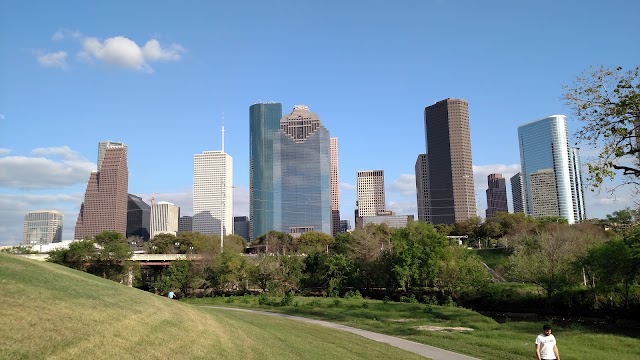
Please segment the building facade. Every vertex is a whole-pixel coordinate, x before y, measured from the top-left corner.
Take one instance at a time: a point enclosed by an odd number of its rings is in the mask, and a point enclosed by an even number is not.
[[[489,174],[487,179],[488,183],[488,187],[486,191],[487,206],[486,213],[486,217],[487,219],[492,217],[499,212],[508,212],[506,185],[506,180],[502,176],[502,174]]]
[[[369,170],[365,171],[357,171],[357,197],[358,217],[364,217],[375,216],[380,212],[385,210],[385,201],[384,174],[384,170]]]
[[[334,236],[340,232],[340,222],[339,179],[338,152],[338,138],[330,138],[330,173],[331,209],[331,227],[332,231],[331,235]]]
[[[55,210],[40,210],[38,211],[31,211],[24,216],[23,229],[23,234],[22,245],[44,245],[62,242],[62,235],[64,215],[60,212]]]
[[[547,216],[547,214],[555,214],[566,219],[570,225],[581,220],[580,215],[586,213],[584,209],[584,202],[580,200],[582,191],[580,170],[578,162],[577,151],[573,151],[569,146],[566,118],[564,115],[554,115],[522,125],[518,129],[520,151],[522,179],[525,198],[525,214],[535,216]],[[555,187],[555,193],[549,193],[551,186]],[[548,190],[545,194],[542,189]]]
[[[582,169],[579,153],[579,148],[571,147],[570,150],[570,162],[571,170],[570,168],[571,176],[572,196],[574,207],[574,217],[577,223],[587,219],[583,188],[582,173],[581,169]]]
[[[392,213],[387,214],[383,214],[383,213],[373,216],[363,217],[362,220],[363,224],[361,225],[364,227],[369,224],[375,224],[379,225],[382,224],[386,224],[390,228],[398,228],[407,227],[408,223],[414,221],[414,215],[396,215]]]
[[[296,105],[291,113],[284,116],[280,121],[280,129],[274,137],[273,148],[273,181],[274,215],[274,230],[294,234],[310,231],[322,232],[331,235],[330,149],[330,135],[328,131],[322,124],[317,114],[310,111],[308,107],[303,105]]]
[[[127,226],[126,237],[136,236],[141,238],[145,241],[150,240],[150,229],[151,207],[142,200],[142,198],[132,194],[128,194],[127,217]]]
[[[250,106],[250,236],[251,241],[257,237],[275,229],[275,220],[274,177],[274,139],[280,128],[280,120],[282,116],[282,104],[271,103],[260,103]]]
[[[152,240],[156,235],[165,233],[166,234],[177,235],[179,228],[180,208],[172,203],[164,201],[160,201],[151,205],[151,216],[150,233]]]
[[[192,232],[193,230],[193,216],[181,216],[178,220],[178,233],[187,232]]]
[[[524,191],[523,187],[522,176],[520,172],[519,172],[510,178],[512,196],[513,210],[514,213],[525,213],[525,209],[524,205],[525,203]]]
[[[223,151],[204,151],[203,153],[194,155],[193,205],[192,231],[208,235],[215,234],[225,236],[233,233],[233,164],[231,156]]]
[[[463,221],[476,216],[476,208],[472,164],[468,107],[466,100],[448,98],[425,108],[424,116],[425,128],[425,137],[428,161],[428,180],[430,215],[432,224],[450,224]]]
[[[116,231],[126,238],[128,203],[128,181],[127,148],[124,144],[110,142],[105,146],[103,160],[99,159],[100,167],[90,175],[84,197],[75,226],[74,239],[92,238],[97,234],[104,231]]]
[[[416,187],[417,203],[418,221],[431,222],[429,200],[428,177],[428,159],[427,154],[419,154],[415,164],[415,173]]]
[[[234,218],[234,234],[235,234],[242,237],[247,241],[249,241],[249,226],[250,222],[248,217],[246,216],[237,216],[235,217]]]

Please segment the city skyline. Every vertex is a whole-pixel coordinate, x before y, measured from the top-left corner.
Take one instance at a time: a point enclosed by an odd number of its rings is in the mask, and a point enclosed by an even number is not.
[[[57,209],[65,215],[63,239],[70,239],[90,172],[97,168],[95,143],[111,139],[128,144],[129,191],[148,203],[153,193],[158,201],[172,201],[187,215],[192,208],[193,154],[219,147],[220,114],[225,112],[226,151],[234,160],[234,216],[249,216],[249,105],[274,100],[287,109],[304,103],[321,115],[323,123],[340,142],[340,218],[352,220],[356,196],[356,176],[358,170],[379,169],[385,170],[387,208],[399,214],[416,214],[415,157],[424,152],[423,109],[447,96],[468,101],[477,214],[484,217],[486,176],[497,172],[509,179],[521,169],[516,128],[530,120],[561,113],[567,116],[570,137],[580,127],[561,100],[563,88],[590,66],[601,65],[630,69],[640,57],[640,48],[625,46],[634,40],[634,18],[640,7],[635,1],[619,1],[608,7],[597,1],[481,4],[473,1],[431,1],[397,4],[378,2],[362,6],[334,1],[312,4],[284,1],[271,4],[179,4],[140,1],[123,8],[108,2],[53,4],[28,1],[0,3],[0,179],[0,245],[20,243],[22,217],[32,210]],[[585,187],[585,205],[589,219],[634,205],[627,189],[617,189],[617,203],[604,191],[597,195]],[[596,154],[595,149],[579,144],[582,163]],[[286,19],[302,17],[319,26],[301,26]],[[601,23],[617,23],[617,27],[593,26],[595,18]],[[561,26],[539,26],[541,17]],[[292,79],[305,86],[292,86]]]

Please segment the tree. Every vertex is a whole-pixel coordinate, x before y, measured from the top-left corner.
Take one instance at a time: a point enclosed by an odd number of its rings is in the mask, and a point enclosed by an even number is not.
[[[297,239],[298,243],[298,251],[304,253],[319,252],[328,251],[328,247],[335,241],[332,236],[321,232],[312,231],[303,234]]]
[[[576,78],[572,86],[564,86],[565,90],[564,99],[567,106],[571,108],[577,119],[585,123],[576,134],[577,139],[600,149],[598,156],[587,164],[589,172],[588,181],[596,188],[600,187],[605,179],[613,179],[620,171],[625,178],[624,182],[640,185],[640,66],[636,66],[633,70],[625,71],[620,67],[613,69],[599,66],[591,68]]]
[[[135,264],[131,259],[132,251],[128,243],[121,233],[110,231],[104,231],[95,235],[95,241],[99,248],[92,259],[88,272],[116,281],[125,282],[125,276],[134,268]]]
[[[93,240],[85,239],[86,240],[74,241],[66,249],[62,248],[56,249],[50,252],[47,261],[55,263],[78,270],[86,272],[94,258],[96,251]]]
[[[438,233],[432,225],[424,222],[410,222],[406,227],[397,229],[393,233],[392,237],[394,250],[392,255],[394,267],[393,271],[400,286],[405,290],[414,285],[424,286],[435,282],[438,267],[438,263],[448,245],[448,241],[446,237]]]
[[[245,285],[248,279],[250,270],[247,262],[239,252],[226,251],[219,256],[215,269],[215,283],[219,286],[227,290],[235,290]]]
[[[474,252],[465,248],[464,247],[449,247],[445,250],[444,255],[438,264],[437,281],[442,292],[454,298],[458,297],[460,293],[480,288],[488,282],[490,277],[481,260]]]
[[[192,262],[187,260],[176,260],[167,269],[156,284],[155,287],[163,293],[166,293],[175,289],[180,289],[184,296],[188,295],[192,287],[192,282],[194,278],[192,271]]]

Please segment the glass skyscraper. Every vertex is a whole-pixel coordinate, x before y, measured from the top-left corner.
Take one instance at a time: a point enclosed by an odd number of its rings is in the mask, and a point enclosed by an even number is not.
[[[322,124],[317,114],[310,112],[308,107],[303,105],[295,105],[292,113],[283,116],[280,122],[280,129],[273,137],[273,188],[274,210],[274,230],[292,234],[296,234],[312,231],[322,232],[331,235],[331,202],[330,179],[330,135],[328,131]]]
[[[331,234],[330,145],[330,135],[321,123],[318,116],[303,105],[295,106],[292,113],[282,116],[282,106],[278,103],[261,103],[250,106],[250,236],[252,241],[257,237],[273,230],[292,234],[299,234],[309,231],[316,231]]]
[[[251,242],[257,237],[275,229],[274,224],[274,200],[273,196],[274,158],[273,147],[274,137],[280,129],[280,120],[282,116],[282,104],[270,102],[254,104],[250,108],[250,228],[249,234]]]
[[[518,128],[521,162],[522,183],[525,196],[525,214],[535,216],[549,216],[558,215],[568,220],[569,225],[581,220],[581,214],[585,213],[582,199],[582,185],[580,179],[580,173],[577,154],[577,150],[573,150],[569,147],[566,120],[565,115],[554,115],[522,125]],[[549,195],[550,191],[539,192],[543,188],[555,188],[556,192],[555,198],[545,200],[545,197],[535,195],[543,193]],[[574,209],[575,205],[581,209]]]

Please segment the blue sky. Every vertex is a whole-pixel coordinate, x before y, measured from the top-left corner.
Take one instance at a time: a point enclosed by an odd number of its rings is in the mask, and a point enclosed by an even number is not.
[[[448,97],[468,100],[478,215],[484,216],[486,175],[499,171],[508,178],[519,170],[518,125],[553,114],[567,114],[571,133],[579,129],[561,100],[562,88],[591,65],[621,66],[629,68],[638,64],[640,49],[638,45],[640,1],[452,1],[194,1],[0,1],[0,245],[20,243],[23,215],[30,210],[55,209],[65,213],[63,238],[70,240],[89,175],[96,164],[98,141],[120,141],[128,144],[129,192],[150,199],[170,201],[181,207],[182,214],[191,215],[193,154],[220,149],[221,113],[225,118],[225,151],[234,158],[235,215],[249,215],[249,105],[262,101],[280,101],[286,114],[297,104],[308,105],[339,143],[342,218],[353,221],[357,170],[384,169],[388,208],[402,214],[416,214],[414,166],[417,155],[425,152],[423,108]],[[612,197],[587,191],[587,216],[600,217],[633,204],[624,188]],[[582,145],[583,162],[596,151]]]

